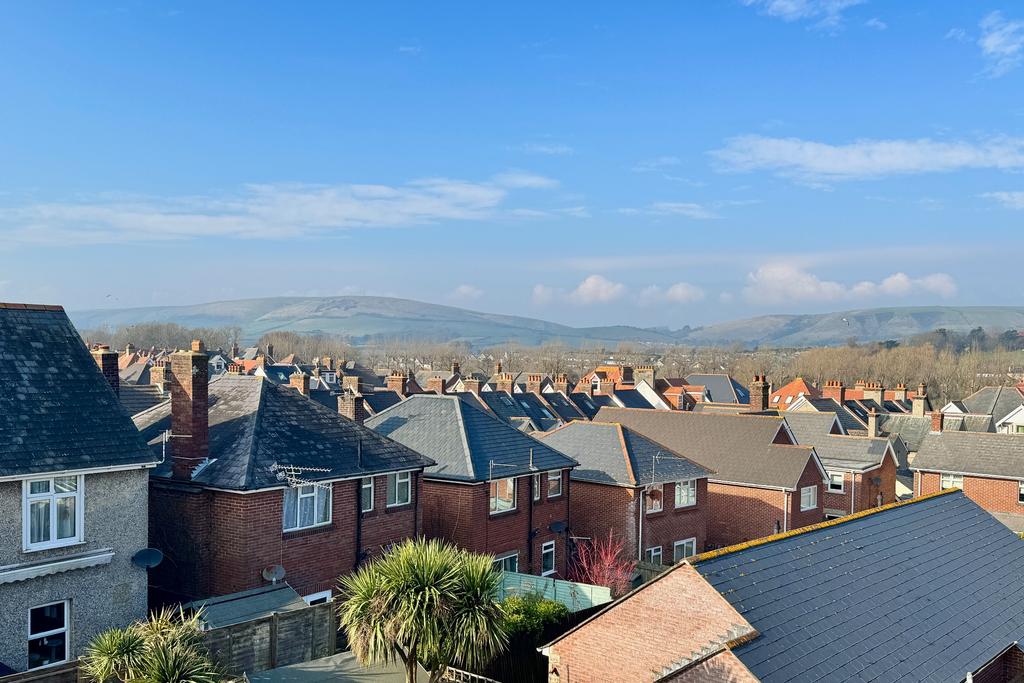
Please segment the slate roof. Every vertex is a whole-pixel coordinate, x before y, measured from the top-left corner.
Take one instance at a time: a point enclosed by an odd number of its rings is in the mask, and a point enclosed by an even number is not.
[[[580,465],[570,473],[573,479],[598,483],[631,486],[703,478],[711,474],[710,470],[647,438],[619,424],[575,421],[555,430],[538,436],[540,440],[578,461]]]
[[[0,432],[0,476],[67,471],[91,468],[154,464],[157,459],[139,436],[130,419],[62,308],[55,306],[0,304]]]
[[[750,403],[749,390],[727,374],[691,374],[686,377],[687,384],[704,386],[709,396],[709,401],[723,403]]]
[[[772,443],[784,423],[780,417],[608,408],[602,408],[597,415],[597,421],[618,423],[714,471],[709,480],[795,490],[809,459],[814,458],[814,449],[808,446],[777,445]]]
[[[119,371],[119,382],[122,387],[126,384],[139,385],[137,384],[148,385],[150,382],[150,369],[151,363],[146,360],[142,360],[130,364]]]
[[[434,463],[429,458],[342,417],[338,413],[286,386],[280,386],[257,376],[225,374],[209,382],[209,464],[198,470],[192,479],[194,483],[229,490],[256,490],[281,486],[282,482],[271,468],[272,464],[325,468],[330,471],[303,473],[309,480],[326,480],[421,468]],[[161,434],[171,426],[171,405],[168,401],[134,417],[135,423],[157,453],[161,451]],[[169,458],[153,475],[163,477],[170,476]]]
[[[487,407],[493,413],[503,420],[511,424],[514,420],[520,423],[523,419],[529,420],[537,431],[546,431],[559,426],[561,422],[557,415],[540,400],[536,395],[531,393],[511,394],[505,391],[481,391],[478,397]]]
[[[850,432],[865,429],[865,425],[858,421],[850,411],[832,398],[804,398],[819,412],[830,412],[835,414],[838,418],[845,431]]]
[[[943,416],[943,430],[956,431],[985,432],[996,432],[995,427],[993,422],[993,418],[989,415],[980,415],[966,414],[962,415],[952,414],[947,414]]]
[[[1024,403],[1024,396],[1015,387],[984,387],[962,400],[962,404],[967,408],[966,412],[977,415],[982,414],[991,415],[995,422],[999,422],[1009,413]]]
[[[909,451],[914,452],[918,451],[925,437],[931,431],[931,416],[924,416],[883,414],[878,416],[878,425],[880,434],[884,436],[898,435],[902,438]]]
[[[462,481],[481,482],[489,480],[492,461],[501,464],[493,466],[494,479],[530,474],[531,457],[536,470],[551,470],[575,467],[576,461],[487,412],[476,409],[457,395],[417,394],[368,419],[365,424],[379,433],[397,441],[433,459],[437,464],[425,470],[428,476]]]
[[[813,445],[815,440],[831,433],[834,426],[837,421],[837,416],[832,413],[803,412],[787,411],[784,416],[788,426],[798,443]]]
[[[1024,435],[1014,434],[944,431],[940,433],[930,433],[926,436],[911,466],[911,470],[934,471],[984,475],[1024,480]]]
[[[590,396],[582,392],[574,392],[569,395],[570,399],[585,416],[589,419],[593,419],[599,409],[605,406],[612,407],[616,407],[614,401],[608,395],[598,395]]]
[[[368,391],[363,393],[364,403],[372,414],[377,414],[402,401],[403,397],[394,391]]]
[[[201,623],[208,629],[216,629],[269,617],[274,614],[306,609],[310,607],[288,583],[282,583],[192,602],[182,606],[186,611],[202,609]]]
[[[654,406],[638,391],[634,389],[616,389],[614,392],[614,398],[618,400],[622,405],[622,407],[631,408],[653,408]]]
[[[565,394],[559,392],[544,392],[543,397],[547,403],[563,421],[567,422],[573,420],[577,420],[587,418],[580,410]]]
[[[1024,640],[1024,545],[1016,535],[957,490],[889,506],[723,551],[714,551],[691,559],[696,569],[761,635],[733,648],[734,653],[762,682],[771,683],[785,681],[876,682],[961,681],[1013,642]]]
[[[824,466],[831,469],[854,470],[867,470],[876,467],[882,463],[889,448],[889,440],[885,438],[850,435],[827,435],[822,438],[805,444],[814,446],[815,450]]]
[[[129,415],[134,415],[149,409],[167,399],[157,385],[144,384],[140,385],[122,384],[119,389],[119,400],[122,406]]]

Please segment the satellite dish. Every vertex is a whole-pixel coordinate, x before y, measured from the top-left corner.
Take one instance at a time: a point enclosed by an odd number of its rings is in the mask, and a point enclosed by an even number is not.
[[[266,580],[276,584],[276,583],[284,578],[286,574],[284,567],[280,565],[274,565],[266,567],[262,571],[262,577]]]
[[[554,521],[549,526],[549,530],[556,533],[561,533],[567,530],[567,523],[564,521]]]
[[[131,559],[132,563],[137,566],[148,570],[155,567],[160,564],[163,559],[163,554],[159,549],[153,548],[144,548],[133,555]]]

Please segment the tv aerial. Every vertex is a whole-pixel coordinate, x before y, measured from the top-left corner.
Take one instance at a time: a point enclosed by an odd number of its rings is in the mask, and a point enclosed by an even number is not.
[[[275,462],[271,465],[270,469],[276,473],[278,479],[282,481],[287,482],[290,487],[296,488],[304,486],[314,486],[324,488],[330,488],[331,484],[327,482],[315,481],[309,479],[303,475],[310,473],[327,473],[331,472],[331,468],[313,467],[307,467],[292,465],[283,465]]]

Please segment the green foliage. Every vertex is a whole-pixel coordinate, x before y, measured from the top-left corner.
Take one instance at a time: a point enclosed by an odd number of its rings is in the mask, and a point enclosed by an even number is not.
[[[569,614],[568,608],[560,602],[548,600],[537,594],[510,595],[502,601],[501,606],[505,616],[507,628],[511,636],[526,635],[539,636],[547,626],[564,620]]]
[[[153,614],[148,620],[137,622],[125,628],[109,630],[99,635],[87,646],[81,662],[81,671],[85,678],[96,683],[111,683],[118,680],[127,683],[215,683],[226,679],[210,658],[203,643],[199,623],[199,614],[186,615],[181,611],[164,610]]]
[[[338,609],[340,622],[346,628],[352,650],[363,665],[388,663],[399,660],[405,665],[407,680],[412,681],[418,663],[430,672],[432,682],[439,680],[447,666],[456,662],[464,668],[479,669],[505,649],[508,639],[503,612],[496,601],[501,579],[489,556],[474,554],[437,541],[419,539],[404,542],[353,574],[340,579],[342,596]]]

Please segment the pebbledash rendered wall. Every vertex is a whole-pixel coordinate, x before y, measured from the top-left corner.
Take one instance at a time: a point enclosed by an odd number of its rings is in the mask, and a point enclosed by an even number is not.
[[[0,661],[20,671],[28,667],[27,644],[29,608],[65,600],[70,601],[69,657],[77,657],[94,636],[107,629],[123,626],[147,614],[147,573],[130,562],[137,550],[147,547],[148,519],[148,469],[84,475],[84,543],[59,549],[22,553],[22,482],[0,482],[0,567],[56,559],[108,548],[115,553],[109,565],[67,571],[47,576],[0,585]]]

